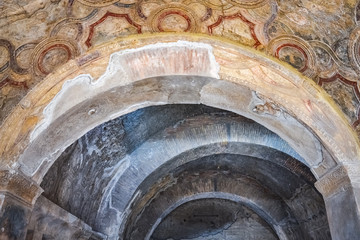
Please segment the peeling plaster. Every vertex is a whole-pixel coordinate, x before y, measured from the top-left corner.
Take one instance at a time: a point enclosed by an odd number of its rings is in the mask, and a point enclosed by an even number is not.
[[[142,79],[143,78],[132,79],[130,78],[140,74],[129,71],[134,70],[144,64],[143,60],[150,60],[147,58],[142,59],[136,57],[140,57],[146,52],[150,52],[146,56],[150,56],[155,60],[160,60],[163,51],[171,52],[167,56],[171,54],[176,54],[176,60],[181,60],[182,53],[192,53],[190,59],[194,61],[188,66],[179,67],[171,65],[171,63],[164,61],[165,65],[161,65],[160,62],[153,61],[152,64],[156,68],[153,74],[147,74],[143,76],[145,78],[170,75],[195,75],[215,78],[220,79],[219,75],[220,67],[215,58],[212,46],[208,44],[185,41],[178,41],[176,42],[151,44],[143,47],[132,49],[127,49],[111,54],[108,66],[104,74],[97,80],[88,74],[83,74],[67,81],[63,84],[62,88],[46,107],[43,111],[44,118],[34,129],[30,135],[30,142],[34,141],[40,134],[46,130],[53,121],[76,105],[80,103],[112,88]],[[139,66],[133,66],[129,64],[128,59],[135,59],[134,62],[139,64]],[[186,57],[181,61],[176,62],[176,64],[186,64]]]

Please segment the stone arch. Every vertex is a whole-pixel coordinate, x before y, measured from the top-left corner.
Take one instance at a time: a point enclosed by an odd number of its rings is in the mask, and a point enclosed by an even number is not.
[[[207,36],[168,35],[148,35],[127,38],[94,48],[87,55],[69,62],[48,76],[27,95],[9,116],[0,131],[0,135],[3,140],[0,144],[1,165],[13,175],[13,170],[20,172],[36,186],[60,153],[75,140],[94,127],[108,120],[146,106],[170,103],[199,103],[232,111],[245,116],[260,123],[276,133],[291,145],[305,160],[320,181],[318,187],[325,197],[338,190],[337,186],[353,186],[349,176],[357,175],[360,152],[359,141],[348,123],[325,93],[310,81],[277,61],[248,48]],[[354,193],[350,196],[356,205]],[[178,78],[187,81],[174,81]],[[336,183],[335,190],[332,182]],[[33,199],[38,195],[34,194]]]
[[[186,35],[172,36],[149,36],[144,36],[135,43],[133,38],[105,45],[93,50],[89,55],[96,53],[102,56],[86,64],[79,60],[71,61],[46,78],[25,97],[8,119],[0,133],[5,139],[0,146],[3,165],[12,166],[19,158],[27,161],[27,154],[33,143],[39,139],[57,119],[76,108],[84,107],[86,103],[91,107],[90,101],[109,91],[121,90],[130,91],[137,95],[107,115],[100,110],[95,114],[96,109],[86,109],[88,115],[104,114],[100,121],[95,121],[85,118],[89,127],[79,130],[74,140],[96,125],[107,120],[142,107],[154,104],[201,102],[208,105],[246,114],[246,116],[261,122],[272,130],[276,128],[270,124],[271,116],[276,119],[286,112],[289,118],[294,118],[315,135],[328,150],[337,162],[358,162],[359,142],[351,128],[325,93],[308,79],[291,70],[277,61],[245,47],[203,36],[199,37],[191,37]],[[138,90],[150,81],[153,86],[156,81],[154,77],[175,75],[197,76],[211,79],[208,85],[204,84],[193,91],[194,85],[188,84],[188,88],[181,82],[171,89],[162,88],[152,89],[153,93],[157,90],[159,94],[152,94],[145,98],[140,97]],[[240,95],[231,88],[238,87],[250,89],[249,93],[257,96]],[[33,166],[28,169],[20,163],[23,172],[29,175],[35,175],[37,168]],[[245,106],[236,106],[245,99],[253,105]],[[180,94],[175,91],[178,87],[187,90]],[[309,165],[319,165],[318,159]],[[250,116],[251,111],[258,113],[259,118],[254,114]],[[60,150],[65,146],[53,146]],[[285,133],[279,135],[287,140]],[[281,127],[278,128],[277,132],[281,132]],[[47,157],[46,161],[52,161]],[[217,97],[216,101],[212,98]]]
[[[162,179],[164,174],[169,172],[189,162],[195,161],[200,158],[208,157],[217,153],[232,154],[250,158],[260,158],[301,176],[309,182],[314,182],[315,180],[312,175],[307,173],[305,165],[294,162],[302,161],[301,157],[294,152],[289,145],[276,135],[260,125],[245,122],[227,121],[221,118],[217,119],[205,118],[201,116],[188,119],[177,126],[180,130],[168,133],[169,128],[160,131],[141,144],[137,149],[123,159],[113,174],[104,194],[98,210],[97,221],[97,230],[105,233],[110,236],[119,232],[121,235],[129,214],[129,206],[132,206],[140,194],[147,191],[145,187],[139,188],[145,182],[152,182],[148,179]],[[199,126],[192,124],[194,122],[206,122]],[[114,228],[109,228],[111,222]],[[151,154],[148,152],[151,148]],[[294,153],[293,157],[289,156]]]
[[[190,201],[209,198],[213,198],[224,199],[237,202],[238,203],[244,204],[251,207],[256,212],[260,214],[265,215],[264,219],[265,218],[279,237],[280,240],[287,239],[285,231],[279,226],[276,217],[278,216],[273,216],[273,213],[268,213],[261,207],[245,198],[239,196],[235,194],[220,192],[214,193],[200,193],[193,195],[189,197],[185,197],[177,202],[173,205],[168,208],[161,217],[162,220],[172,211],[178,207]],[[151,228],[151,230],[147,234],[146,239],[149,239],[155,230],[159,225],[161,221],[157,221]]]
[[[186,196],[192,196],[197,194],[197,188],[201,189],[204,187],[209,195],[218,195],[220,190],[233,195],[238,199],[242,199],[243,204],[247,205],[264,218],[272,227],[281,239],[296,239],[304,237],[299,229],[299,225],[294,226],[290,226],[291,230],[284,226],[280,226],[280,222],[286,226],[288,222],[288,213],[300,212],[300,209],[294,209],[287,206],[280,193],[275,191],[271,190],[272,197],[266,194],[262,195],[259,193],[269,191],[269,185],[275,186],[279,180],[270,181],[266,184],[262,183],[261,188],[256,195],[253,190],[247,191],[246,186],[251,185],[251,189],[260,187],[260,184],[252,185],[251,181],[244,184],[237,181],[241,176],[240,174],[236,180],[230,178],[226,178],[226,184],[221,184],[221,181],[218,182],[218,188],[215,192],[212,187],[206,188],[207,184],[202,185],[201,184],[186,185]],[[250,143],[230,142],[226,144],[220,143],[203,146],[182,153],[167,161],[163,165],[158,167],[152,174],[156,173],[160,169],[161,174],[172,172],[176,168],[180,168],[188,163],[193,163],[201,159],[212,157],[219,158],[223,158],[219,152],[231,155],[239,161],[243,158],[253,162],[256,161],[261,162],[265,165],[272,164],[279,169],[283,169],[279,172],[287,171],[305,178],[310,182],[314,181],[313,176],[308,175],[307,168],[289,156],[274,149]],[[139,199],[143,199],[142,193],[147,194],[145,189],[138,187],[132,192],[122,188],[124,186],[133,187],[124,179],[129,179],[129,175],[126,171],[118,179],[118,183],[113,187],[110,195],[108,195],[110,204],[110,211],[98,211],[106,215],[98,219],[106,226],[106,219],[110,217],[114,214],[114,210],[120,211],[117,215],[121,215],[121,221],[115,226],[120,226],[119,233],[121,237],[126,229],[128,234],[132,232],[131,225],[132,221],[138,210],[136,209]],[[161,209],[159,204],[145,208],[150,212],[142,212],[142,215],[149,216],[158,216],[151,210]],[[176,199],[174,194],[168,194],[166,198],[166,203],[162,202],[161,207]],[[139,175],[134,174],[133,179],[134,184],[138,183]],[[175,184],[174,187],[182,188],[183,184]],[[117,196],[123,196],[121,200],[117,199],[112,201],[111,198],[120,198]],[[271,209],[275,206],[281,206],[280,209]],[[148,176],[141,184],[149,181]],[[287,181],[292,182],[294,177],[290,177]],[[164,176],[160,175],[157,179],[164,179]],[[308,193],[302,191],[301,195],[307,195]],[[136,225],[141,226],[145,224],[137,223]],[[151,231],[146,235],[151,237]],[[133,239],[128,237],[123,237],[123,239]],[[131,199],[124,196],[132,196]],[[263,159],[259,160],[261,154]],[[201,177],[198,179],[207,179]],[[245,167],[242,171],[246,171]],[[131,172],[130,167],[128,172]],[[154,159],[156,159],[155,153]],[[152,222],[150,218],[149,222]]]

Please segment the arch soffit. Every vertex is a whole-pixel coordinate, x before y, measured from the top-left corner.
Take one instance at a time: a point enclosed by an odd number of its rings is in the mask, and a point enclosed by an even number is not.
[[[311,182],[313,177],[304,172],[301,166],[306,166],[299,164],[291,170],[292,164],[285,163],[290,160],[297,161],[299,160],[288,155],[291,151],[283,140],[269,133],[267,129],[243,125],[244,124],[234,124],[227,129],[226,124],[210,121],[207,126],[196,127],[192,126],[187,127],[183,130],[177,131],[165,137],[163,135],[166,130],[149,139],[134,151],[119,162],[104,192],[98,213],[106,215],[105,209],[109,206],[122,214],[126,211],[127,206],[132,206],[135,199],[141,192],[145,192],[146,188],[140,188],[141,184],[153,181],[146,178],[150,177],[153,179],[160,179],[164,177],[163,174],[170,172],[182,165],[204,157],[215,155],[219,153],[225,153],[259,159],[270,162],[304,177]],[[271,139],[276,143],[267,147],[267,142]],[[227,137],[227,130],[229,130],[231,137]],[[249,134],[249,139],[243,138]],[[152,176],[154,173],[156,177]]]
[[[269,162],[303,177],[310,182],[314,182],[314,177],[305,170],[306,166],[300,163],[302,159],[290,148],[288,144],[272,132],[260,125],[247,120],[233,119],[229,120],[225,117],[217,116],[218,117],[200,115],[195,117],[187,118],[158,132],[149,138],[132,152],[127,155],[117,163],[112,172],[107,174],[109,181],[106,187],[102,188],[101,202],[97,211],[97,228],[108,230],[109,224],[106,219],[115,219],[119,221],[113,226],[123,226],[123,221],[129,212],[128,207],[133,205],[137,197],[149,187],[158,179],[163,179],[165,174],[170,172],[182,165],[201,158],[223,153],[263,160]],[[107,234],[111,234],[119,230],[110,230]],[[146,186],[139,187],[145,182]],[[115,216],[123,216],[118,218]]]
[[[220,141],[205,145],[198,139],[194,139],[193,142],[201,144],[193,149],[187,151],[182,149],[180,154],[173,156],[164,156],[168,160],[160,159],[166,154],[166,150],[162,151],[160,149],[166,149],[166,147],[160,147],[155,153],[151,153],[154,159],[161,163],[152,163],[150,167],[143,164],[139,164],[135,167],[129,164],[123,163],[118,172],[114,174],[112,180],[107,187],[98,211],[97,219],[116,219],[112,216],[121,216],[115,225],[120,227],[113,232],[123,232],[130,213],[130,208],[136,206],[138,200],[142,198],[142,194],[146,194],[146,188],[140,184],[151,182],[156,185],[151,179],[163,179],[165,174],[173,171],[182,165],[207,157],[216,155],[220,152],[226,154],[230,154],[238,157],[243,158],[268,162],[277,166],[283,171],[287,171],[291,172],[295,170],[295,175],[305,177],[309,182],[314,181],[312,176],[302,169],[302,164],[291,165],[291,161],[296,164],[297,160],[282,152],[277,149],[271,148],[253,143],[229,142],[225,145]],[[134,152],[135,157],[132,160],[137,157],[145,162],[149,162],[142,152],[150,147],[146,144],[138,149],[141,153]],[[109,226],[101,220],[98,229],[105,229],[104,226]],[[173,144],[179,146],[178,142],[173,142],[169,139],[169,145]],[[204,129],[204,133],[210,132]],[[156,177],[150,176],[154,173]],[[230,181],[227,186],[231,186]],[[267,188],[267,186],[263,185],[261,186]],[[190,130],[189,132],[195,132]]]
[[[6,120],[0,131],[1,140],[0,147],[1,164],[3,168],[20,168],[26,175],[35,176],[44,162],[52,163],[61,152],[71,143],[92,128],[106,121],[145,106],[170,103],[201,103],[235,112],[259,122],[282,137],[307,160],[310,166],[317,167],[322,164],[319,156],[311,161],[312,155],[306,156],[307,151],[312,152],[311,148],[305,149],[290,141],[298,134],[291,134],[291,130],[301,129],[308,135],[313,133],[321,142],[338,163],[358,162],[360,154],[359,140],[341,113],[327,95],[311,81],[278,61],[249,48],[209,36],[180,34],[172,35],[156,34],[124,38],[93,49],[85,55],[69,62],[48,76],[25,97]],[[66,132],[67,124],[59,125],[55,132],[56,123],[64,120],[64,116],[71,116],[81,109],[89,116],[77,121],[83,127],[70,129],[71,135],[54,144],[43,140],[57,139],[57,135],[50,134]],[[185,82],[168,81],[169,88],[161,86],[156,89],[154,77],[176,75],[204,77],[200,87],[193,84],[195,79]],[[118,98],[125,102],[108,113],[96,107],[110,105],[104,93],[118,93]],[[102,104],[95,106],[92,100],[100,96],[104,97]],[[48,145],[51,152],[39,151],[38,145]],[[174,97],[170,96],[177,87],[187,91],[177,92]],[[314,152],[321,150],[313,139]],[[139,91],[148,86],[147,96]],[[125,100],[121,93],[128,97],[133,96],[133,101]],[[92,116],[106,114],[96,120],[91,120]],[[247,106],[241,103],[247,99]],[[42,177],[38,177],[37,181],[41,181]]]
[[[264,221],[276,232],[277,236],[281,239],[287,239],[286,233],[279,222],[276,218],[271,211],[266,211],[270,209],[265,209],[260,205],[248,199],[235,194],[223,192],[206,192],[204,193],[198,193],[191,196],[187,196],[174,203],[174,204],[167,208],[157,221],[156,221],[147,234],[145,239],[150,239],[150,238],[163,219],[164,219],[174,210],[178,207],[184,204],[192,201],[197,200],[212,198],[222,199],[232,201],[243,204],[253,210],[257,214],[261,216]]]

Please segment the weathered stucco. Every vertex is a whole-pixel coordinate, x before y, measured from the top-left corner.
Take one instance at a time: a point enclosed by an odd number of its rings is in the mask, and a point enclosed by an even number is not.
[[[35,89],[23,100],[33,103],[32,107],[26,109],[19,107],[13,115],[13,119],[9,118],[7,122],[10,127],[1,129],[7,141],[0,144],[0,152],[7,166],[12,166],[17,157],[21,155],[20,164],[22,171],[29,175],[34,175],[44,161],[51,162],[71,143],[89,130],[102,122],[142,107],[154,104],[177,103],[200,103],[233,111],[251,118],[255,119],[279,134],[287,141],[293,141],[292,147],[303,154],[310,154],[311,157],[305,157],[310,165],[319,167],[321,157],[314,157],[318,152],[319,147],[310,147],[303,151],[296,145],[298,141],[302,141],[304,146],[312,142],[304,141],[302,136],[306,131],[302,124],[296,123],[296,120],[307,125],[308,129],[314,132],[333,156],[337,162],[348,162],[357,161],[359,148],[357,138],[345,121],[321,91],[304,78],[287,68],[254,52],[249,49],[223,42],[218,42],[205,37],[195,38],[212,46],[215,58],[220,67],[219,73],[220,81],[214,79],[200,87],[185,91],[179,90],[184,81],[169,85],[151,84],[145,87],[144,83],[151,81],[138,74],[144,72],[151,76],[182,75],[213,76],[218,67],[214,65],[215,69],[204,69],[200,59],[205,58],[210,59],[214,56],[206,56],[207,51],[197,54],[183,46],[181,42],[165,45],[161,54],[152,54],[151,50],[144,51],[140,48],[136,51],[131,52],[135,63],[139,57],[139,53],[143,58],[158,62],[162,62],[168,67],[155,67],[151,62],[146,65],[137,65],[128,60],[126,74],[121,75],[111,90],[101,85],[91,85],[89,80],[85,81],[99,91],[86,98],[82,95],[73,94],[68,102],[60,106],[75,112],[82,121],[90,121],[86,124],[79,126],[74,114],[72,122],[77,130],[73,130],[69,121],[62,127],[48,127],[47,131],[56,130],[57,133],[42,132],[41,136],[30,138],[30,134],[41,120],[46,117],[41,111],[48,105],[61,88],[58,78],[62,76],[62,83],[85,71],[92,76],[98,76],[99,80],[103,81],[102,76],[111,80],[112,76],[106,74],[105,65],[102,71],[98,68],[93,68],[89,65],[76,71],[75,62],[69,62],[67,66],[50,75],[44,85],[39,85],[38,91],[43,93],[39,99]],[[149,37],[137,40],[139,47],[150,42],[159,42],[160,38],[166,42],[179,37]],[[101,48],[109,55],[117,48],[123,48],[115,43]],[[110,99],[112,94],[115,98],[106,102],[102,100],[95,101],[95,96],[100,97],[107,92]],[[137,86],[150,94],[133,94],[128,90],[136,91]],[[177,55],[172,49],[175,44],[185,54]],[[186,66],[190,57],[192,59],[191,68],[177,68],[174,66]],[[117,90],[132,94],[123,99],[124,94],[117,95]],[[253,109],[258,105],[264,105],[266,109]],[[50,118],[56,125],[66,123],[57,119],[58,123]],[[287,135],[299,128],[299,134]],[[45,136],[51,137],[54,133],[59,136],[50,140]],[[28,165],[24,161],[35,161],[32,166]],[[91,114],[94,108],[98,108],[97,114]],[[14,121],[20,114],[23,120]],[[31,148],[42,147],[42,152]],[[240,105],[236,103],[245,101],[249,103]],[[191,36],[183,36],[182,39],[191,39]],[[238,94],[237,91],[243,92],[248,90],[248,93]],[[110,60],[117,62],[119,57]],[[100,67],[104,58],[100,58]],[[75,105],[82,110],[77,111]],[[41,140],[48,144],[40,144]],[[342,141],[342,145],[334,143]],[[284,122],[289,122],[288,128]],[[236,52],[230,49],[237,48]],[[11,135],[5,132],[12,131]],[[233,56],[230,60],[228,54]],[[280,118],[282,123],[278,125]],[[132,38],[127,39],[132,42]],[[50,126],[49,122],[45,124]]]

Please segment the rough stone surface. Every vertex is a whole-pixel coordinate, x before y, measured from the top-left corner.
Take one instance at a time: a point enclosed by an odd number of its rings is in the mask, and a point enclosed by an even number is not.
[[[86,239],[95,240],[100,240],[105,239],[105,236],[99,233],[92,231],[91,227],[86,224],[75,216],[64,210],[41,195],[36,203],[32,212],[27,229],[26,240],[34,240],[41,239],[52,240],[71,239],[88,240]]]
[[[184,204],[177,208],[172,212],[162,221],[154,232],[150,239],[157,240],[170,238],[175,239],[213,240],[211,239],[227,240],[244,239],[255,240],[266,239],[273,240],[278,239],[277,236],[266,222],[254,212],[248,208],[240,204],[228,200],[218,199],[206,199],[202,200],[195,200]]]
[[[147,238],[157,224],[159,219],[163,218],[181,203],[189,201],[199,194],[202,198],[214,196],[227,196],[234,201],[241,202],[261,215],[272,227],[280,238],[295,239],[303,238],[328,239],[330,234],[327,223],[323,201],[316,190],[288,172],[276,165],[247,157],[219,155],[213,155],[184,165],[162,177],[160,182],[153,185],[157,188],[146,192],[144,196],[138,196],[131,208],[131,215],[127,223],[125,239]],[[280,176],[287,180],[288,186],[281,185],[285,180],[276,178]],[[239,196],[241,200],[226,195]]]
[[[104,189],[108,189],[112,186],[107,186],[111,180],[120,177],[121,170],[129,167],[127,161],[134,161],[134,165],[144,169],[136,159],[142,158],[136,150],[147,141],[158,146],[157,148],[144,145],[144,153],[150,158],[154,158],[153,154],[160,150],[168,149],[171,155],[180,150],[171,153],[171,149],[179,148],[182,141],[176,140],[181,132],[191,126],[195,127],[194,131],[199,131],[202,125],[209,126],[216,123],[218,125],[217,130],[224,123],[228,122],[229,134],[234,135],[228,141],[240,141],[240,132],[246,138],[247,133],[246,124],[255,129],[254,133],[265,131],[264,134],[272,134],[250,120],[246,120],[232,113],[210,108],[205,106],[187,105],[168,105],[170,106],[152,107],[143,109],[104,124],[88,133],[65,151],[49,172],[44,179],[42,186],[45,192],[45,196],[89,223],[96,217],[96,209],[105,193]],[[259,137],[252,137],[263,144],[268,144],[272,147],[293,155],[301,160],[300,156],[295,153],[289,146],[274,135],[269,135],[268,141],[261,140],[261,133]],[[164,152],[160,152],[164,161],[169,157]],[[186,136],[186,142],[197,136]],[[129,199],[132,193],[124,193],[127,197],[122,199]],[[214,142],[221,135],[213,134]],[[169,147],[174,141],[179,141],[173,147]],[[133,176],[127,180],[135,180]],[[220,119],[215,122],[211,119]],[[127,160],[131,157],[135,160]],[[237,121],[240,125],[237,128]],[[203,140],[207,140],[204,135]]]
[[[264,226],[262,221],[266,221],[276,233],[276,236],[306,236],[311,233],[314,239],[324,239],[319,232],[328,237],[329,233],[324,206],[321,198],[313,186],[315,179],[306,166],[302,163],[303,159],[285,142],[277,136],[253,121],[230,112],[201,105],[165,105],[141,109],[103,124],[89,132],[68,148],[52,166],[41,185],[44,190],[44,196],[87,223],[95,230],[108,235],[110,239],[118,239],[117,231],[128,231],[145,235],[120,237],[120,239],[141,239],[146,238],[147,231],[141,230],[132,231],[130,226],[147,226],[157,219],[175,199],[204,193],[208,185],[215,194],[231,194],[221,197],[217,196],[216,201],[233,201],[244,204],[255,212],[254,219],[255,226]],[[151,201],[153,194],[163,196],[167,203],[161,201],[155,207],[146,207]],[[203,177],[186,179],[190,171],[194,177],[203,173]],[[135,223],[131,223],[139,211],[143,213]],[[213,177],[217,178],[218,190],[214,189]],[[147,213],[148,209],[157,209],[157,213]],[[263,234],[273,234],[261,227]],[[173,184],[173,195],[167,193]],[[196,165],[197,159],[203,159],[201,164]],[[246,193],[245,186],[252,186]],[[231,234],[230,230],[221,235]],[[238,227],[243,224],[239,219]],[[248,203],[253,201],[255,206]],[[275,204],[280,208],[274,209]],[[288,226],[292,231],[283,227]],[[261,190],[264,186],[268,190]],[[204,198],[211,198],[211,194]],[[232,182],[236,179],[241,182]]]
[[[1,205],[0,214],[0,239],[9,240],[25,239],[26,233],[26,228],[29,221],[29,217],[31,213],[31,207],[27,203],[16,197],[10,194],[6,193],[1,193],[0,196]]]
[[[209,114],[218,112],[219,110],[209,108],[205,106],[200,107],[196,106],[179,105],[163,107],[146,108],[108,122],[90,132],[84,136],[67,149],[59,158],[44,179],[42,185],[44,189],[44,195],[48,198],[74,214],[89,223],[95,219],[99,205],[104,193],[104,190],[114,176],[118,168],[122,168],[122,161],[126,156],[132,152],[151,136],[165,127],[172,126],[185,118],[203,114]]]
[[[16,206],[17,205],[8,205],[10,206],[6,206],[1,214],[0,223],[1,231],[0,235],[2,239],[23,239],[25,235],[24,229],[26,228],[27,222],[26,210],[20,205]]]

